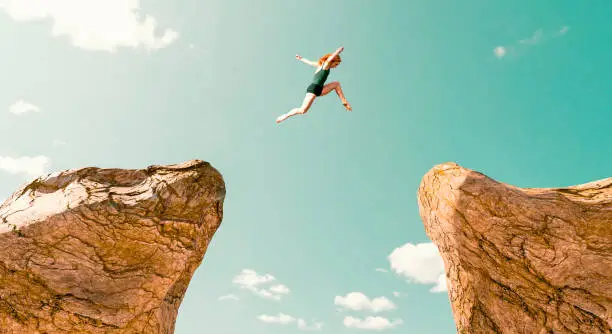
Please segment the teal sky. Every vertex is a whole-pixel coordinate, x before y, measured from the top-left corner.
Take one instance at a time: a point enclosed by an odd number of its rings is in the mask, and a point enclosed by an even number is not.
[[[0,0],[0,69],[3,78],[0,88],[0,199],[6,197],[35,174],[44,158],[28,162],[23,157],[46,156],[45,172],[90,166],[140,169],[152,164],[170,164],[197,158],[211,162],[224,176],[227,188],[224,220],[191,284],[179,312],[175,333],[299,333],[298,323],[270,324],[256,318],[261,315],[276,316],[281,313],[313,323],[322,322],[321,332],[342,334],[361,331],[344,325],[345,317],[364,318],[374,316],[401,322],[387,332],[431,334],[456,332],[446,292],[430,292],[435,283],[418,284],[414,277],[436,277],[437,258],[426,252],[404,252],[399,263],[409,274],[392,271],[388,257],[396,248],[429,242],[418,213],[416,191],[422,176],[434,165],[451,160],[503,182],[522,187],[553,187],[579,184],[611,176],[612,164],[612,47],[612,4],[607,1],[582,2],[578,1],[354,1],[303,2],[282,0],[254,1],[141,1],[137,10],[143,17],[134,19],[123,1],[82,1],[101,4],[97,21],[83,7],[45,8],[16,7],[10,1]],[[347,113],[333,93],[316,101],[310,112],[275,125],[275,118],[300,104],[314,69],[293,59],[296,53],[313,60],[344,45],[343,62],[328,78],[340,81],[354,112]],[[231,282],[244,268],[275,276],[276,281],[256,286],[257,292],[280,283],[291,290],[279,300],[268,299]],[[341,309],[334,299],[352,292],[389,299],[397,308],[379,312]],[[166,29],[174,30],[150,49],[138,44],[144,34],[128,35],[147,14],[157,19],[156,38]],[[11,113],[10,106],[22,99],[40,108],[38,112]],[[82,31],[96,31],[103,40],[83,39]],[[107,50],[121,40],[138,46],[117,46],[112,53]],[[217,300],[230,293],[240,300]],[[23,170],[33,164],[31,175]]]

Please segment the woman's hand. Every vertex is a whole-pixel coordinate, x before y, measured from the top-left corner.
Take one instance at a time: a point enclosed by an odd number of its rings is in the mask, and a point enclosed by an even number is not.
[[[343,51],[344,50],[344,46],[343,48],[342,46],[338,48],[337,51],[339,53]]]
[[[298,53],[295,57],[297,60],[301,60],[302,59],[302,55],[301,57]]]

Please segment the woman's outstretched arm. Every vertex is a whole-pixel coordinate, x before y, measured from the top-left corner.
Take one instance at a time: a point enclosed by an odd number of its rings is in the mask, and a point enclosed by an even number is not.
[[[299,60],[309,65],[314,67],[318,67],[318,65],[317,63],[304,58],[299,55],[294,56]]]
[[[330,64],[331,64],[332,60],[341,53],[344,49],[344,47],[339,47],[326,61],[323,65],[323,69],[328,69]]]

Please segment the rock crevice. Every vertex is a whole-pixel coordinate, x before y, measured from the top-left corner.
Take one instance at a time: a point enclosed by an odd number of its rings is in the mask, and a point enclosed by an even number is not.
[[[498,182],[482,174],[451,163],[434,166],[424,177],[418,192],[419,209],[428,236],[437,246],[444,261],[451,304],[459,333],[612,333],[612,178],[566,188],[524,189]]]

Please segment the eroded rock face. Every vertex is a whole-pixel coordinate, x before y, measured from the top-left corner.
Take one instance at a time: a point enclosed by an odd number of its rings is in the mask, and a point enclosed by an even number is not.
[[[449,294],[458,333],[612,333],[612,178],[561,189],[523,189],[504,184],[453,163],[446,163],[435,167],[424,176],[418,193],[420,213],[429,237],[438,247],[445,264]]]
[[[222,221],[225,187],[222,175],[206,162],[194,160],[177,165],[155,166],[140,170],[85,168],[58,173],[36,180],[18,191],[0,207],[0,333],[172,333],[179,306],[193,273],[201,262],[210,240]]]

